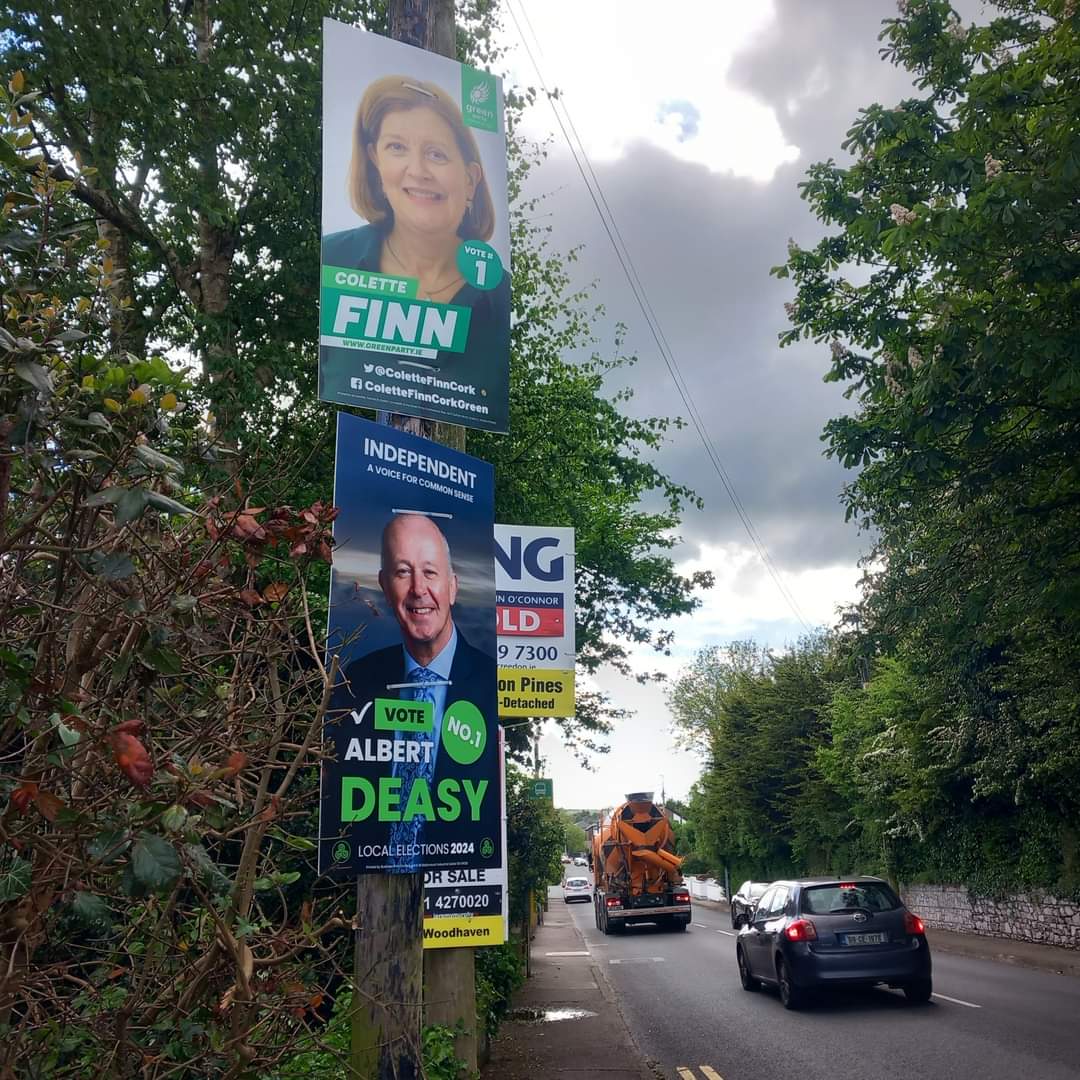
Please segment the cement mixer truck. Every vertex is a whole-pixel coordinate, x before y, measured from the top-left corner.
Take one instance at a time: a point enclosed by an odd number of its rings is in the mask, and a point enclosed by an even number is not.
[[[617,807],[607,819],[592,827],[589,861],[594,881],[594,910],[597,927],[606,934],[619,933],[627,925],[643,922],[657,923],[682,932],[691,921],[691,898],[680,871],[682,859],[674,854],[674,835],[668,818],[654,802],[652,791],[627,794],[625,803]]]

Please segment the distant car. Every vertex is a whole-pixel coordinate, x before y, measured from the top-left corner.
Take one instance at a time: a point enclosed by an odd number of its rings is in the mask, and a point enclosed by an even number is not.
[[[560,860],[563,865],[567,865],[571,863],[571,856],[564,854],[560,856]]]
[[[583,856],[576,856],[573,860],[573,865],[578,866],[588,866],[587,859]]]
[[[869,877],[850,878],[821,878],[774,882],[758,902],[750,923],[742,928],[736,939],[736,956],[741,984],[746,991],[758,990],[762,982],[777,986],[784,1008],[794,1009],[805,1003],[814,989],[828,986],[885,984],[902,989],[909,1002],[925,1003],[933,996],[931,958],[922,921],[906,908],[885,880]]]
[[[769,883],[752,881],[748,880],[743,882],[739,889],[731,898],[730,907],[731,924],[733,929],[737,929],[749,920],[754,909],[760,899],[769,887]]]
[[[564,902],[583,901],[592,904],[593,894],[591,881],[584,877],[570,877],[564,880],[562,887]]]

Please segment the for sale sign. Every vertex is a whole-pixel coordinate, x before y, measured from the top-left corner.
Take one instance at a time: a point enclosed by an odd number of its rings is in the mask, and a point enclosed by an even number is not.
[[[567,528],[495,525],[495,567],[499,678],[499,716],[504,717],[556,717],[573,715],[575,707],[574,690],[575,639],[574,626],[574,530]]]

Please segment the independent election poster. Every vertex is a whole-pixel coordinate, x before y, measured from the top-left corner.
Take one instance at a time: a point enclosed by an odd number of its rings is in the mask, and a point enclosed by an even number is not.
[[[492,431],[508,430],[510,298],[510,249],[502,88],[499,78],[452,60],[330,19],[324,19],[322,241],[320,296],[319,397],[325,401],[391,411]]]
[[[493,469],[487,463],[407,433],[342,413],[338,417],[335,487],[336,522],[329,619],[330,650],[339,654],[342,675],[334,691],[324,733],[332,757],[324,761],[321,780],[319,844],[319,871],[340,879],[368,872],[399,873],[442,870],[453,883],[500,887],[504,879],[497,720],[493,559]],[[502,927],[501,911],[490,917]]]
[[[503,717],[563,717],[575,714],[575,564],[573,528],[495,525],[496,589],[499,678],[499,715]]]

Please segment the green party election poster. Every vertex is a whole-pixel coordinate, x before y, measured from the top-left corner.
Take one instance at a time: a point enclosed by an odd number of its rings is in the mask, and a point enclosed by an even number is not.
[[[319,397],[328,402],[384,410],[497,432],[508,430],[510,301],[510,247],[502,86],[497,77],[441,56],[329,19],[324,19],[322,239],[320,298]]]

